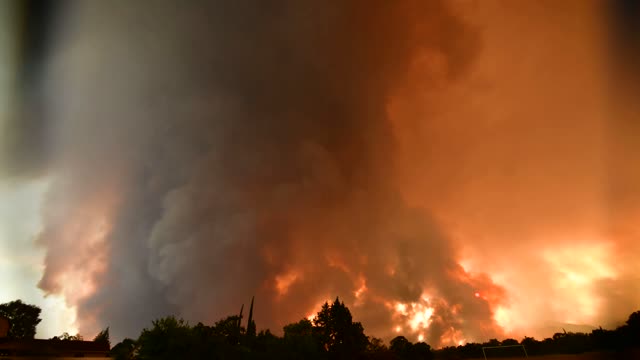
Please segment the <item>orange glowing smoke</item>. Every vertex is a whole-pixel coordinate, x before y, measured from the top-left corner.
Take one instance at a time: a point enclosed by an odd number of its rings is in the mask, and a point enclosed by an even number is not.
[[[602,16],[597,2],[526,2],[516,6],[490,1],[457,8],[458,13],[480,29],[482,48],[468,73],[459,76],[444,55],[432,49],[417,50],[407,74],[407,82],[393,94],[387,108],[397,145],[392,176],[407,203],[435,215],[459,248],[459,260],[467,274],[455,277],[488,275],[490,279],[505,289],[504,293],[481,289],[468,295],[490,304],[494,319],[508,335],[544,337],[568,324],[614,325],[606,313],[610,299],[601,287],[605,283],[631,277],[633,267],[629,261],[618,265],[620,247],[628,236],[609,232],[608,171],[606,164],[610,142],[616,142],[606,131],[611,111],[608,103]],[[395,317],[391,332],[419,334],[418,339],[424,338],[435,311],[427,301],[407,303],[391,298],[381,299]],[[440,343],[456,345],[467,340],[484,340],[465,337],[461,329],[449,328],[442,337]],[[383,266],[392,278],[397,270],[391,261]],[[452,314],[458,313],[459,305],[448,306]],[[375,288],[368,287],[369,296],[375,296]]]
[[[100,193],[92,199],[85,199],[83,206],[66,209],[59,207],[60,203],[54,209],[61,212],[46,218],[49,222],[45,224],[44,229],[38,240],[42,244],[55,242],[57,250],[72,253],[74,257],[64,257],[65,261],[60,261],[63,257],[50,251],[45,260],[49,270],[41,280],[38,286],[48,293],[54,293],[62,295],[67,305],[75,309],[76,305],[94,295],[98,287],[102,282],[101,276],[106,268],[109,255],[109,246],[105,241],[111,230],[111,222],[115,212],[118,198],[114,188]],[[84,313],[82,319],[78,319],[81,329],[87,333],[97,332],[102,325],[90,314]]]
[[[608,232],[607,223],[610,210],[606,161],[610,142],[616,142],[605,129],[612,113],[606,92],[608,88],[602,16],[597,2],[524,2],[516,6],[490,1],[459,9],[482,31],[482,47],[472,68],[464,79],[452,81],[446,76],[450,70],[440,54],[426,51],[416,57],[409,71],[407,85],[389,101],[388,110],[398,144],[396,180],[407,202],[435,214],[461,249],[459,259],[471,273],[485,273],[506,290],[506,297],[500,301],[481,290],[472,295],[493,304],[494,319],[507,331],[517,335],[547,336],[561,324],[609,324],[604,311],[608,296],[599,288],[603,283],[628,276],[617,271],[615,249],[624,239]],[[459,337],[451,333],[449,343]]]
[[[293,271],[280,275],[276,276],[275,281],[277,290],[280,295],[286,295],[289,288],[293,283],[299,279],[299,275]]]
[[[131,331],[168,308],[191,320],[212,322],[236,309],[240,299],[255,294],[263,309],[261,324],[276,329],[306,314],[311,317],[325,300],[341,296],[370,335],[388,338],[400,334],[438,346],[509,336],[547,336],[569,323],[610,326],[640,303],[638,287],[638,207],[632,183],[617,178],[635,178],[640,158],[620,125],[610,129],[611,105],[607,98],[602,14],[595,1],[414,1],[366,3],[317,1],[317,8],[298,1],[264,11],[231,4],[221,19],[217,9],[175,11],[174,6],[137,7],[84,4],[69,22],[68,37],[52,71],[52,83],[70,91],[54,99],[62,146],[69,183],[57,183],[48,203],[42,242],[48,249],[43,289],[64,294],[71,305],[90,304],[99,285],[104,296],[123,275],[111,270],[110,284],[101,278],[108,256],[124,256],[134,238],[140,248],[125,266],[139,279],[121,292],[124,299],[146,298],[152,310],[132,321],[122,313],[130,307],[103,303],[102,322],[117,313],[118,327]],[[82,314],[82,330],[91,325],[92,307]],[[110,176],[123,177],[121,186],[111,186]],[[119,237],[108,244],[103,240],[114,231]],[[116,78],[104,64],[122,71]],[[120,199],[120,193],[141,195]]]

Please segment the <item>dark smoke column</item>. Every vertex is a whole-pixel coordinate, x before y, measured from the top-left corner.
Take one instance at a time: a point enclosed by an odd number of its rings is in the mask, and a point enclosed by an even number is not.
[[[455,253],[428,216],[406,207],[392,181],[394,142],[386,114],[388,98],[402,82],[415,53],[433,51],[448,63],[445,77],[451,82],[463,76],[477,49],[476,34],[441,1],[339,1],[311,1],[207,1],[178,5],[171,1],[68,2],[63,13],[46,76],[50,119],[52,126],[54,180],[44,212],[45,229],[39,240],[47,249],[47,267],[40,287],[51,292],[62,292],[77,309],[82,332],[92,333],[109,324],[115,336],[133,336],[153,318],[173,311],[194,321],[212,321],[236,311],[239,303],[255,293],[260,305],[255,322],[274,328],[300,318],[320,302],[336,295],[358,305],[353,310],[369,331],[382,337],[390,332],[394,301],[421,302],[427,289],[436,315],[427,339],[436,345],[443,333],[453,330],[477,337],[473,324],[494,325],[488,303],[471,298],[476,287],[494,288],[489,280],[470,279],[455,261]],[[450,309],[455,305],[468,321],[463,325]],[[357,299],[354,293],[364,283],[367,289]]]

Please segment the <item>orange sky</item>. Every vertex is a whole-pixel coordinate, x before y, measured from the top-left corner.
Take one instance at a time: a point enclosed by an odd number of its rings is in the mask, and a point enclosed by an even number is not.
[[[435,214],[461,248],[459,259],[472,272],[485,272],[507,290],[507,301],[496,314],[501,325],[519,335],[548,336],[554,324],[567,323],[611,326],[640,303],[637,273],[638,265],[628,254],[637,254],[637,202],[638,187],[631,182],[622,192],[633,200],[622,204],[611,196],[620,178],[638,178],[633,165],[638,159],[635,145],[618,146],[622,134],[614,129],[621,122],[618,109],[631,105],[620,101],[612,75],[602,9],[594,2],[518,2],[495,2],[467,3],[459,7],[480,30],[482,49],[469,72],[461,80],[447,81],[447,64],[437,52],[426,52],[417,56],[408,75],[408,84],[390,101],[389,111],[398,143],[396,180],[407,202]]]

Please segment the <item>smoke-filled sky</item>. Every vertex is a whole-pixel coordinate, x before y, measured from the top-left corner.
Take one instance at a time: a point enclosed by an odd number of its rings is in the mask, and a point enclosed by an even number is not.
[[[108,325],[114,338],[134,337],[153,319],[169,314],[208,323],[235,312],[255,294],[257,327],[275,329],[313,314],[324,301],[340,296],[370,335],[388,339],[399,333],[438,346],[506,337],[549,336],[557,331],[616,326],[640,306],[640,107],[634,99],[639,91],[637,7],[630,2],[528,0],[276,1],[126,1],[67,1],[61,2],[3,2],[0,21],[0,130],[0,302],[20,298],[44,307],[41,338],[76,330],[89,337]]]

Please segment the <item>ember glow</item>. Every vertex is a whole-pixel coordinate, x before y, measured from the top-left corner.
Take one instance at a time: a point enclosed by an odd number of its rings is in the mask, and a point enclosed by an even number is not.
[[[304,317],[312,319],[323,303],[340,296],[369,335],[388,339],[399,335],[437,347],[504,337],[548,336],[560,330],[615,326],[640,306],[640,175],[637,119],[640,113],[631,81],[638,72],[612,44],[612,14],[598,1],[471,1],[278,1],[258,4],[252,1],[209,1],[177,8],[173,1],[113,1],[105,2],[68,1],[49,9],[49,22],[34,30],[40,50],[22,54],[24,62],[3,63],[0,74],[23,73],[24,87],[0,78],[0,103],[12,105],[1,117],[0,184],[47,184],[30,198],[39,206],[29,212],[29,235],[21,236],[45,253],[37,259],[40,291],[63,302],[81,333],[90,335],[109,325],[113,337],[134,336],[154,318],[172,313],[192,321],[212,322],[238,311],[242,302],[256,295],[256,325],[277,330]],[[2,48],[16,53],[20,47],[0,37]],[[10,296],[21,297],[24,291],[17,285]],[[0,264],[11,263],[0,254]]]
[[[415,332],[419,330],[425,330],[429,327],[431,319],[434,309],[423,304],[417,303],[412,303],[408,305],[399,303],[396,306],[396,312],[401,316],[405,318],[405,320],[412,332]]]

